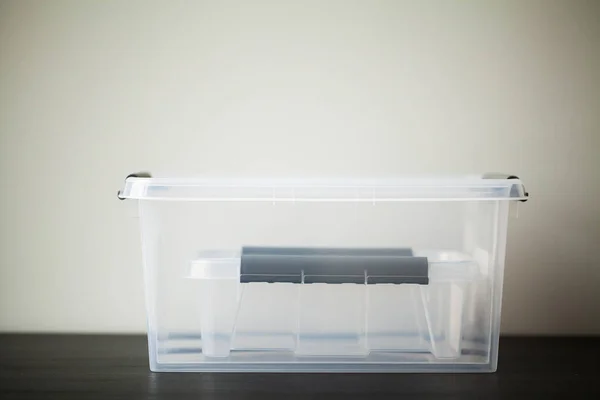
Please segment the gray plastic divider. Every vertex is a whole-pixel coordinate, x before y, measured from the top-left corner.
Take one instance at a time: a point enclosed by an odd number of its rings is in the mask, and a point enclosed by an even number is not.
[[[426,257],[414,257],[411,248],[303,248],[281,247],[243,247],[241,257],[240,282],[245,283],[252,282],[285,283],[326,283],[335,284],[346,283],[369,284],[380,284],[384,283],[397,284],[405,283],[427,285],[429,281],[428,272],[428,261]]]

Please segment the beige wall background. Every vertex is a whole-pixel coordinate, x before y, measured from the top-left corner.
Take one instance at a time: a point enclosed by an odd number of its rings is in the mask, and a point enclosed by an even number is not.
[[[159,175],[387,177],[415,173],[470,173],[497,171],[519,174],[533,197],[514,212],[509,231],[502,327],[504,333],[541,334],[600,334],[600,161],[600,1],[0,1],[0,331],[142,332],[145,328],[141,259],[135,202],[119,202],[115,195],[127,173],[144,169]]]

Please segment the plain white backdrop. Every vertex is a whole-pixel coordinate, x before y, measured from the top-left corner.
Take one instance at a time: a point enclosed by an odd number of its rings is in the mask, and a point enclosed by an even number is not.
[[[134,202],[118,202],[116,194],[128,172],[151,170],[155,176],[298,177],[388,177],[417,173],[472,173],[498,171],[520,175],[532,196],[515,211],[509,227],[502,332],[532,334],[600,334],[600,159],[600,2],[591,1],[120,1],[0,1],[0,331],[141,332],[145,329],[140,243]]]

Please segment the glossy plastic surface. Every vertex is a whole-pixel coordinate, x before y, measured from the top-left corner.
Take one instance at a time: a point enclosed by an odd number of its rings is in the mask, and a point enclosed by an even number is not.
[[[509,201],[525,197],[519,180],[456,179],[451,181],[413,180],[382,187],[380,182],[312,184],[270,186],[270,193],[293,193],[290,197],[257,195],[257,185],[206,184],[199,181],[130,178],[123,197],[139,199],[144,262],[150,366],[155,371],[448,372],[487,372],[496,370],[506,235]],[[242,249],[246,246],[361,249],[412,249],[413,256],[427,258],[428,284],[369,283],[366,275],[363,283],[330,283],[321,277],[317,284],[303,280],[291,282],[243,281],[240,271]],[[336,268],[343,268],[344,258],[336,260]],[[351,264],[356,266],[356,260],[345,254]]]

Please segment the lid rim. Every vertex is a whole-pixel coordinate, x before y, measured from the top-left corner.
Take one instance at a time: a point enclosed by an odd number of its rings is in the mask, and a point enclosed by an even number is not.
[[[359,179],[300,180],[264,179],[209,179],[187,178],[154,178],[132,174],[126,178],[124,189],[118,192],[119,199],[155,200],[160,201],[212,201],[293,202],[346,202],[367,203],[413,201],[456,201],[511,200],[526,201],[529,195],[520,179],[513,175],[502,178],[468,177],[442,178]]]

